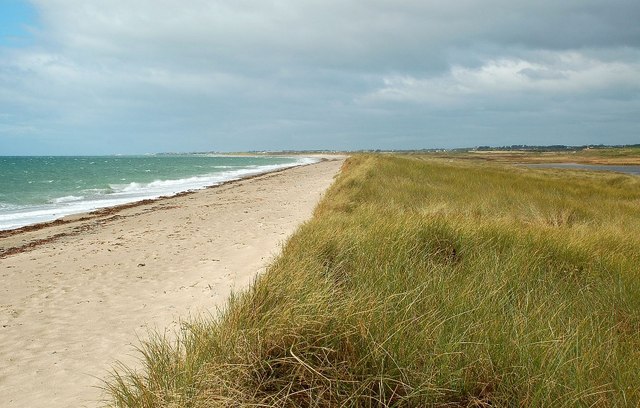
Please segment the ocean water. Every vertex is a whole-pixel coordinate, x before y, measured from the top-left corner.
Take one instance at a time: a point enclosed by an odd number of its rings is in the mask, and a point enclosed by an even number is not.
[[[106,207],[198,189],[247,176],[313,162],[313,158],[303,158],[256,156],[233,157],[225,156],[186,155],[182,156],[167,155],[163,156],[50,157],[0,157],[0,231],[37,223],[54,220],[61,217]]]

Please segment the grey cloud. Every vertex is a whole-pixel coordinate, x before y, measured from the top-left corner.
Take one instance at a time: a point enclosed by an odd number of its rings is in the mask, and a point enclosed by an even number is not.
[[[485,43],[536,49],[568,49],[586,47],[637,47],[640,43],[640,29],[637,23],[640,7],[637,2],[621,0],[608,2],[590,0],[574,1],[468,1],[443,3],[439,1],[333,1],[319,2],[297,1],[267,2],[256,0],[234,2],[192,0],[187,2],[142,0],[134,2],[119,0],[88,2],[72,0],[38,0],[48,30],[46,35],[70,47],[117,57],[165,59],[167,49],[178,56],[197,59],[204,55],[213,66],[230,62],[244,62],[322,64],[336,67],[367,66],[372,63],[381,64],[389,69],[411,69],[415,66],[428,67],[432,58],[443,58],[450,47],[474,48]]]
[[[511,138],[536,143],[535,131],[545,124],[567,131],[566,140],[580,141],[583,134],[609,134],[602,123],[616,129],[620,142],[629,142],[639,125],[626,113],[638,107],[640,75],[640,2],[623,0],[513,1],[501,0],[444,2],[419,0],[326,1],[196,0],[33,0],[41,20],[33,47],[0,50],[0,112],[5,129],[25,134],[76,135],[74,141],[88,150],[104,150],[119,140],[131,140],[131,151],[218,149],[349,147],[420,147],[483,144]],[[593,112],[607,113],[607,120],[594,125],[583,120]],[[541,119],[554,109],[563,112],[552,121]],[[581,127],[562,126],[563,121],[585,124]]]
[[[517,72],[519,74],[524,75],[531,79],[536,80],[543,80],[566,79],[567,77],[566,73],[551,70],[547,68],[525,68]]]

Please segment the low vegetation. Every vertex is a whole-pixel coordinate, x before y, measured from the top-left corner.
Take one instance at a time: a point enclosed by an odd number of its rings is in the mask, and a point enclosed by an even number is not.
[[[564,162],[599,165],[640,165],[640,147],[634,146],[629,147],[615,147],[583,148],[556,150],[507,150],[505,149],[493,150],[462,151],[439,153],[434,153],[431,155],[442,158],[450,157],[458,159],[468,159],[483,160],[510,163],[559,163]]]
[[[142,345],[143,367],[137,372],[121,368],[107,386],[113,407],[214,407],[218,406],[297,407],[490,407],[640,406],[640,178],[625,175],[528,168],[460,160],[375,155],[351,157],[313,216],[290,240],[280,256],[250,290],[235,295],[219,316],[185,324],[177,342],[158,335]]]

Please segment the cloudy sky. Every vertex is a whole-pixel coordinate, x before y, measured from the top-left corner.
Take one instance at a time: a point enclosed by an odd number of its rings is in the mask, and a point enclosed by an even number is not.
[[[415,0],[0,0],[0,154],[101,154],[176,151],[312,149],[401,149],[523,144],[640,144],[640,0],[476,0],[441,1]]]

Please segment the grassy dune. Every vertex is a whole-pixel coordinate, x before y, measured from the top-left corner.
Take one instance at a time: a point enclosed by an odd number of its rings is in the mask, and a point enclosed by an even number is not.
[[[134,373],[122,368],[108,386],[115,407],[314,406],[480,407],[487,406],[569,407],[580,406],[640,406],[640,177],[546,169],[530,169],[497,164],[417,157],[356,156],[350,159],[312,218],[291,238],[280,257],[250,290],[232,297],[225,312],[216,318],[186,324],[176,343],[159,336],[143,344],[144,370]]]

